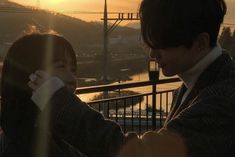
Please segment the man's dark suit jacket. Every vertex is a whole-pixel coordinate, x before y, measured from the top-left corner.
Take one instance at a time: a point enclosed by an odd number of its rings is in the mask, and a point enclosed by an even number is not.
[[[188,157],[229,157],[235,156],[235,73],[235,65],[231,59],[227,54],[223,54],[218,58],[202,73],[191,92],[188,96],[183,104],[179,103],[180,92],[174,97],[172,109],[165,123],[164,127],[180,134],[185,141],[187,148]],[[119,125],[112,121],[105,120],[101,114],[95,111],[82,102],[64,88],[62,88],[55,93],[51,100],[51,116],[52,132],[77,148],[82,152],[86,154],[90,157],[107,157],[114,156],[126,139]]]
[[[165,128],[179,133],[184,139],[186,143],[188,152],[187,153],[189,157],[230,157],[235,156],[235,65],[231,59],[227,54],[223,54],[213,62],[200,76],[192,90],[183,103],[181,105],[180,103],[182,95],[183,85],[174,95],[171,111],[165,123]]]

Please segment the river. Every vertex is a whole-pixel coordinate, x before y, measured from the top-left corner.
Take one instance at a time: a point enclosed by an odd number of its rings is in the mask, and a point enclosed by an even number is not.
[[[135,82],[144,81],[148,80],[148,73],[146,72],[142,72],[144,73],[137,74],[130,77],[132,79],[129,81],[125,81],[125,83]],[[157,85],[157,91],[162,91],[166,90],[175,89],[179,87],[181,83],[182,82],[175,82],[177,83],[172,83],[161,85]],[[127,89],[129,90],[143,94],[144,93],[148,93],[152,91],[152,87],[151,86],[148,86],[144,87],[139,87]],[[80,99],[81,99],[86,102],[93,100],[96,95],[101,94],[99,93],[92,93],[90,94],[86,94],[78,95]],[[170,93],[168,96],[168,103],[166,100],[166,94],[163,94],[162,97],[162,105],[164,110],[166,109],[166,105],[169,105],[172,99],[172,95]],[[147,106],[143,105],[147,103],[146,97],[145,96],[141,104],[141,109],[145,109],[146,107]],[[157,106],[160,102],[160,97],[158,94],[157,99]],[[149,96],[148,99],[148,103],[151,104],[152,104],[151,100],[151,96]],[[162,79],[167,78],[163,76],[161,72],[160,75],[160,79]],[[140,107],[136,105],[136,109]],[[112,84],[118,84],[118,82],[114,83]],[[157,108],[159,108],[158,106]]]

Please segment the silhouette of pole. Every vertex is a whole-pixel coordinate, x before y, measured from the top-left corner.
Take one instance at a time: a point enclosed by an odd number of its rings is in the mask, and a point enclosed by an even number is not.
[[[104,9],[104,31],[103,29],[104,33],[104,47],[103,62],[103,80],[104,82],[108,81],[108,19],[107,4],[107,0],[105,0]]]
[[[104,9],[104,31],[103,29],[104,33],[104,46],[103,63],[103,81],[106,83],[108,80],[108,19],[107,4],[107,0],[105,0]],[[108,118],[108,112],[109,112],[107,104],[103,104],[103,113],[104,117]],[[103,97],[104,99],[108,98],[108,91],[104,91],[103,93]]]

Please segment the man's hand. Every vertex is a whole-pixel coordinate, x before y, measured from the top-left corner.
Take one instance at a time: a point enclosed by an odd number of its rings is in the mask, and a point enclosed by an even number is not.
[[[137,138],[133,138],[124,145],[118,154],[117,157],[154,157],[154,155],[150,153],[148,149],[141,139]]]
[[[118,157],[169,157],[187,157],[187,150],[185,142],[179,134],[172,132],[166,129],[162,129],[158,132],[154,131],[150,131],[145,133],[142,138],[138,139],[134,139],[129,142],[125,145],[124,145],[119,154]]]

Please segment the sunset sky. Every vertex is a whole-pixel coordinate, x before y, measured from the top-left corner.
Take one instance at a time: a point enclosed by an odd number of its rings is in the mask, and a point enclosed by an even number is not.
[[[104,0],[40,0],[40,7],[44,9],[54,10],[57,11],[61,12],[72,11],[83,11],[102,12],[103,10]],[[108,11],[113,12],[113,11],[122,12],[137,12],[141,0],[107,0],[108,4]],[[225,18],[225,22],[230,23],[235,23],[235,0],[226,0],[228,7],[228,12]],[[73,14],[71,15],[80,18],[84,20],[93,21],[99,21],[102,16],[103,15],[98,15],[78,14]],[[27,5],[36,6],[37,2],[37,0],[10,0],[21,4]]]

